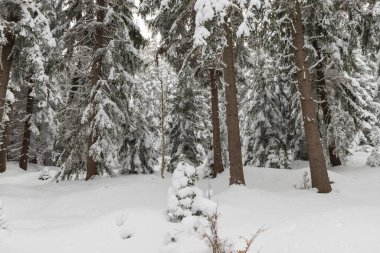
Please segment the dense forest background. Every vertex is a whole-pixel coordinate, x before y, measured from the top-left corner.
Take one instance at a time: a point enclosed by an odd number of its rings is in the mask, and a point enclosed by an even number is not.
[[[67,253],[86,252],[117,253],[124,252],[149,253],[253,253],[352,253],[379,252],[380,214],[380,0],[0,0],[0,253]]]
[[[0,109],[1,133],[0,171],[6,171],[6,160],[19,161],[20,168],[27,170],[28,162],[44,165],[61,166],[55,181],[91,178],[96,175],[151,173],[160,165],[162,171],[174,172],[179,162],[185,162],[195,167],[203,165],[205,176],[216,176],[226,168],[230,170],[230,184],[244,184],[243,165],[289,169],[292,160],[310,160],[312,185],[322,192],[331,191],[326,167],[344,164],[353,146],[378,147],[380,139],[379,122],[379,53],[380,3],[374,0],[286,1],[282,0],[248,1],[211,0],[207,1],[146,0],[139,2],[120,0],[41,0],[0,0],[0,40],[1,52],[0,89]],[[145,27],[145,37],[141,33],[141,24]]]

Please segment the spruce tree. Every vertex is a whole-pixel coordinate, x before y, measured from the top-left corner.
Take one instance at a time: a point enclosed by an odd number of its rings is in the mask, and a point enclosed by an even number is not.
[[[289,53],[291,49],[290,44],[286,42],[271,46],[271,51],[262,47],[257,48],[251,57],[252,66],[247,70],[246,75],[250,77],[251,82],[247,85],[245,98],[243,101],[242,114],[244,115],[243,134],[244,164],[254,166],[266,166],[268,157],[273,151],[278,156],[283,149],[285,158],[289,160],[291,156],[296,156],[299,151],[300,142],[304,138],[300,118],[300,109],[296,87],[293,80],[293,69]],[[273,166],[280,168],[280,164],[278,163]],[[281,47],[283,52],[276,51]]]
[[[1,10],[5,13],[0,13],[1,19],[6,25],[4,35],[7,41],[3,46],[2,50],[6,55],[2,59],[5,72],[2,76],[6,78],[1,86],[6,93],[9,81],[17,83],[19,87],[24,85],[29,86],[30,93],[30,97],[42,96],[46,100],[52,99],[49,95],[54,93],[50,84],[49,78],[46,74],[46,67],[45,63],[50,51],[57,45],[51,33],[49,21],[43,13],[45,6],[32,1],[1,1]],[[32,128],[29,119],[32,110],[28,110],[28,117],[25,129],[25,135],[22,155],[20,159],[20,168],[26,169],[27,165],[30,135]],[[10,134],[4,131],[5,137],[3,137],[3,147],[0,164],[5,165],[6,159],[6,145]],[[48,103],[38,100],[37,108],[47,107]],[[4,104],[0,103],[1,111],[1,120],[3,116]],[[6,98],[1,98],[0,100],[4,102]],[[9,127],[9,120],[5,127]]]
[[[70,129],[62,129],[62,138],[59,144],[65,148],[60,158],[62,169],[57,179],[90,179],[95,175],[107,174],[112,175],[112,169],[122,164],[127,166],[126,170],[136,170],[130,163],[126,163],[125,159],[136,162],[140,154],[144,152],[141,140],[145,136],[140,134],[139,140],[132,140],[127,136],[127,140],[120,138],[127,131],[130,136],[132,127],[140,128],[140,126],[133,126],[133,121],[138,120],[133,113],[139,109],[128,107],[135,106],[130,100],[133,95],[133,88],[138,82],[134,76],[144,64],[139,51],[145,43],[137,25],[133,22],[133,3],[126,1],[118,1],[108,2],[101,0],[95,2],[86,0],[87,1],[61,1],[67,7],[63,14],[65,18],[62,24],[67,30],[61,37],[67,51],[67,58],[71,63],[72,82],[70,87],[68,87],[67,106],[62,117],[62,125],[71,125]],[[148,166],[143,169],[150,171],[149,166],[142,161],[140,166]],[[124,141],[124,149],[120,149]],[[86,146],[86,153],[82,148]]]
[[[337,0],[329,3],[324,1],[310,1],[309,6],[313,6],[313,10],[305,8],[304,15],[305,37],[311,47],[310,61],[314,67],[311,71],[315,85],[315,90],[319,101],[320,121],[320,129],[323,134],[323,140],[328,158],[332,166],[341,165],[350,153],[349,149],[360,128],[368,132],[377,128],[374,112],[378,110],[373,102],[376,88],[376,67],[369,53],[364,50],[367,40],[367,24],[371,17],[365,17],[364,5],[353,1],[342,2]],[[363,11],[363,15],[357,15],[358,11]]]
[[[232,1],[196,1],[195,8],[197,12],[196,19],[196,26],[194,36],[195,44],[201,49],[203,61],[211,58],[216,62],[221,63],[221,69],[224,73],[225,103],[226,101],[226,123],[228,135],[228,148],[231,178],[230,176],[230,184],[244,184],[244,177],[242,167],[242,158],[241,151],[239,122],[238,117],[238,95],[236,83],[247,84],[249,81],[244,74],[246,67],[251,65],[249,57],[249,51],[245,49],[249,40],[257,35],[257,27],[261,19],[266,20],[267,13],[263,13],[263,17],[255,16],[254,12],[269,4],[268,2],[254,1]]]
[[[204,93],[200,91],[204,86],[200,85],[210,78],[204,78],[205,69],[196,61],[199,54],[193,47],[194,15],[194,3],[187,1],[169,1],[165,2],[150,0],[144,0],[140,6],[140,12],[145,16],[155,13],[157,14],[153,20],[148,21],[150,26],[155,32],[160,33],[162,40],[156,54],[164,56],[177,74],[177,83],[173,88],[173,94],[169,96],[167,101],[170,108],[167,114],[167,118],[169,125],[169,130],[168,137],[170,144],[167,151],[171,154],[171,160],[167,170],[172,172],[176,167],[179,159],[184,159],[195,166],[199,165],[202,157],[209,146],[210,135],[208,120],[205,121],[209,107],[204,100]]]
[[[207,132],[208,126],[204,121],[208,112],[203,93],[193,87],[199,87],[200,85],[191,75],[191,69],[186,67],[185,68],[178,77],[178,82],[176,85],[176,91],[168,101],[171,107],[168,114],[169,130],[169,153],[171,158],[168,168],[168,172],[173,172],[179,161],[184,161],[194,167],[200,165],[203,156],[207,147],[209,132]]]

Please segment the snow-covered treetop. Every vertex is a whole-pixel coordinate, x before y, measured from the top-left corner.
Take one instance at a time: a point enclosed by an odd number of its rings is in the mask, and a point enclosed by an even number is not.
[[[259,9],[262,4],[262,0],[197,0],[195,4],[194,8],[196,12],[195,24],[196,26],[194,36],[194,41],[195,45],[206,45],[208,39],[210,35],[210,28],[206,28],[206,23],[214,19],[219,25],[226,22],[225,18],[228,16],[228,12],[230,12],[231,8],[238,11],[242,15],[242,19],[237,30],[236,34],[238,37],[243,36],[249,36],[252,30],[251,25],[254,18],[254,15],[252,11],[253,8]]]

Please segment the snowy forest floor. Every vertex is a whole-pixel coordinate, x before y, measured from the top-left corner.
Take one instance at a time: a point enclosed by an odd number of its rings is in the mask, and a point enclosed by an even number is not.
[[[0,253],[86,253],[120,253],[124,252],[145,253],[165,252],[180,253],[210,253],[204,243],[188,235],[182,235],[179,241],[170,247],[164,245],[164,237],[168,231],[178,229],[180,225],[167,222],[165,215],[167,204],[167,193],[171,183],[169,175],[163,180],[157,175],[132,175],[113,178],[99,178],[90,182],[76,181],[57,183],[38,180],[39,170],[35,165],[27,172],[20,171],[15,163],[9,163],[7,173],[0,175],[0,198],[4,204],[4,211],[8,218],[10,232],[0,232]],[[329,171],[330,179],[334,181],[332,194],[321,195],[312,190],[297,190],[293,185],[302,183],[302,177],[307,168],[306,162],[296,162],[293,170],[282,170],[263,168],[245,168],[247,187],[228,187],[228,171],[215,179],[200,181],[199,186],[205,191],[210,185],[214,193],[213,199],[217,201],[220,214],[220,231],[223,238],[243,236],[248,237],[264,225],[268,230],[260,235],[249,252],[272,253],[365,253],[380,252],[380,168],[372,168],[364,166],[368,153],[357,153],[349,159],[347,166],[335,167]],[[134,234],[133,238],[123,240],[120,236],[122,228],[116,225],[125,219],[125,224]]]

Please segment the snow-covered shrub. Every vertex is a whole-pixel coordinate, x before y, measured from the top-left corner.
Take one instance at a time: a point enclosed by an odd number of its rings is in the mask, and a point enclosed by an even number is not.
[[[219,213],[217,209],[217,203],[211,200],[212,190],[208,189],[206,196],[201,189],[196,188],[194,185],[196,177],[195,169],[191,166],[185,163],[181,163],[174,172],[173,177],[173,186],[169,191],[170,196],[169,203],[169,210],[168,212],[169,218],[178,218],[171,221],[180,221],[181,228],[171,232],[167,233],[164,239],[164,246],[161,252],[178,252],[178,247],[177,243],[180,238],[180,234],[184,233],[195,237],[205,242],[212,252],[221,253],[247,253],[253,242],[265,229],[260,229],[249,239],[245,239],[240,236],[239,242],[235,241],[229,241],[220,237],[218,229],[218,221]],[[183,189],[188,189],[183,192],[192,193],[191,198],[189,195],[175,194]],[[186,203],[192,203],[189,205],[180,205],[184,198]]]
[[[41,170],[40,174],[38,179],[41,180],[48,180],[52,178],[51,173],[50,175],[50,171],[49,169],[45,167],[45,168]]]
[[[205,242],[212,252],[221,253],[247,253],[254,241],[265,229],[261,228],[251,237],[247,239],[240,237],[239,241],[233,241],[221,238],[219,231],[218,223],[219,213],[215,208],[214,212],[208,214],[204,216],[192,216],[186,217],[182,220],[181,224],[184,232],[194,235]]]
[[[0,199],[0,230],[7,230],[8,228],[6,217],[4,213],[4,210],[2,201]]]
[[[377,149],[373,149],[371,155],[367,158],[366,165],[368,165],[372,167],[376,167],[380,166],[380,155],[377,151]]]
[[[181,162],[174,171],[172,179],[172,187],[170,187],[168,192],[169,196],[168,201],[168,208],[167,213],[168,219],[172,222],[177,222],[181,221],[185,217],[190,216],[197,213],[192,210],[193,203],[195,198],[199,195],[201,195],[201,190],[194,186],[196,181],[198,180],[198,176],[195,168],[187,163],[185,162]]]
[[[267,161],[265,167],[270,168],[276,168],[277,164],[278,166],[279,160],[279,159],[277,155],[276,155],[274,150],[270,150],[269,152],[271,153],[267,156]]]
[[[270,153],[267,158],[266,166],[264,167],[271,168],[290,169],[291,169],[290,164],[289,158],[288,157],[289,155],[282,149],[280,149],[278,154],[276,154],[275,150],[271,150],[269,151]]]
[[[303,180],[301,184],[295,185],[293,186],[297,189],[302,190],[306,190],[311,188],[311,181],[309,175],[307,171],[305,171],[303,175]]]
[[[279,154],[279,160],[278,165],[280,169],[291,169],[290,164],[290,162],[288,156],[283,149],[280,149]]]

